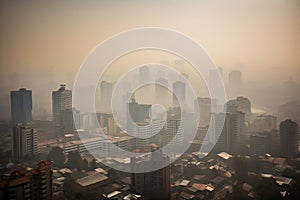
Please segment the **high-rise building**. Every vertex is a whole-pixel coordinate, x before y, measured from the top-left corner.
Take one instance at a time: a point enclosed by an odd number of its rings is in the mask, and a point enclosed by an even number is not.
[[[114,119],[114,118],[113,114],[109,113],[97,113],[97,118],[99,122],[100,127],[106,131],[103,131],[107,134],[115,134],[120,132],[120,128],[117,125]]]
[[[65,110],[69,109],[70,111],[72,108],[72,91],[70,90],[66,90],[66,85],[62,84],[58,90],[59,91],[53,91],[52,94],[52,107],[53,121],[55,129],[55,135],[58,136],[63,134],[65,134],[61,132],[61,125],[62,127],[61,120],[62,112]]]
[[[181,120],[180,117],[175,116],[171,116],[167,121],[167,138],[166,138],[169,143],[172,144],[180,145],[183,144],[184,140],[184,125],[183,121],[181,124]]]
[[[168,106],[169,102],[168,101],[168,80],[164,78],[160,78],[156,80],[155,90],[156,100],[162,104],[162,105],[167,106]]]
[[[147,122],[142,122],[136,123],[131,130],[131,134],[132,132],[135,136],[136,134],[136,145],[135,143],[136,148],[143,149],[144,149],[146,145],[149,145],[154,143],[158,140],[159,134],[156,133],[159,133],[164,124],[164,120],[154,119],[151,123]]]
[[[139,104],[135,99],[134,95],[132,95],[132,97],[131,102],[128,103],[127,114],[127,121],[129,117],[130,116],[133,122],[144,122],[148,119],[150,119],[150,113],[149,113],[151,106],[150,104]],[[130,123],[129,124],[130,126]]]
[[[51,161],[45,160],[47,161],[39,161],[37,168],[29,168],[25,169],[21,167],[17,166],[7,169],[1,178],[0,185],[0,199],[21,200],[52,200],[52,172]]]
[[[68,109],[62,110],[61,114],[60,127],[60,133],[62,134],[66,134],[74,132],[77,128],[81,128],[80,127],[76,127],[75,124],[80,125],[80,111],[74,108],[72,109]]]
[[[11,99],[11,115],[13,123],[28,123],[32,121],[32,92],[31,90],[27,90],[24,88],[19,89],[21,90],[15,91],[11,91],[11,95],[10,93]]]
[[[17,124],[17,125],[13,127],[12,137],[12,156],[16,159],[20,159],[27,155],[29,156],[33,156],[37,154],[38,153],[38,149],[37,144],[38,144],[37,133],[35,130],[28,126],[20,124]]]
[[[247,123],[251,122],[252,115],[251,108],[251,102],[248,98],[240,96],[235,99],[231,100],[228,101],[226,106],[227,112],[233,112],[237,111],[245,113],[245,119]]]
[[[185,106],[185,83],[180,81],[177,81],[173,83],[173,107],[180,107],[179,102],[180,101],[181,101],[183,105],[180,106]]]
[[[261,132],[263,133],[255,134],[251,135],[250,138],[250,152],[253,154],[260,155],[264,155],[267,153],[272,153],[272,136],[270,132]]]
[[[14,167],[9,169],[8,169],[1,178],[0,185],[0,199],[21,200],[32,200],[31,195],[30,180],[26,173],[25,169],[24,169],[20,167]]]
[[[170,169],[169,164],[170,162],[169,157],[163,154],[161,149],[153,151],[150,158],[138,157],[140,158],[131,158],[131,163],[132,171],[139,172],[141,173],[131,173],[131,188],[135,193],[140,194],[146,199],[159,199],[164,200],[170,198]],[[159,166],[165,166],[165,167],[155,171],[147,172],[143,172],[149,170],[150,166],[154,167]]]
[[[211,141],[209,142],[215,143],[216,139],[217,141],[215,148],[215,149],[219,151],[238,152],[239,147],[244,144],[243,143],[245,138],[245,114],[241,112],[232,112],[228,113],[213,113],[212,115],[211,124],[213,133],[210,134]],[[216,131],[221,131],[222,129],[222,131],[218,139],[218,141],[215,135]],[[222,123],[224,116],[225,120],[224,125]]]
[[[113,83],[105,81],[102,81],[100,85],[100,108],[101,112],[111,112],[111,99],[113,88]]]
[[[195,108],[194,110],[196,111],[197,110],[196,107],[198,106],[200,114],[200,126],[204,126],[202,127],[209,125],[209,124],[211,117],[211,109],[212,105],[216,105],[216,101],[215,99],[207,98],[209,97],[203,98],[199,97],[195,100],[194,104]]]
[[[36,169],[30,171],[30,179],[32,195],[32,199],[41,200],[51,200],[52,198],[52,166],[51,161],[47,160],[43,160],[38,163]]]
[[[150,71],[148,66],[143,66],[139,68],[139,82],[140,84],[147,83],[150,79]]]
[[[295,155],[298,151],[298,139],[299,141],[298,134],[299,128],[297,123],[289,119],[288,120],[282,121],[280,124],[280,141],[281,151],[282,155],[289,157],[291,157]]]

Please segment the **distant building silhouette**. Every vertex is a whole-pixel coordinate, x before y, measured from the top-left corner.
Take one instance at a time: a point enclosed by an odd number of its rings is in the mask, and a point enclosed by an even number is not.
[[[233,112],[237,111],[245,113],[245,121],[249,123],[250,122],[251,122],[252,115],[251,106],[251,102],[248,98],[240,96],[235,99],[231,100],[229,100],[226,106],[227,112]]]
[[[167,121],[167,141],[171,144],[179,145],[183,144],[184,140],[184,125],[183,121],[181,124],[181,120],[179,116],[172,116],[174,117],[169,117],[169,119]],[[182,125],[182,126],[179,125],[183,124]]]
[[[203,97],[199,97],[195,100],[194,104],[195,108],[194,110],[196,111],[196,106],[198,106],[200,114],[200,126],[208,126],[211,118],[211,107],[216,105],[216,101],[214,98],[213,100],[210,98],[206,97],[202,98]]]
[[[37,154],[38,153],[38,149],[37,144],[38,146],[37,132],[29,126],[20,124],[17,124],[17,125],[13,127],[12,137],[12,154],[13,158],[17,159],[21,159],[25,156],[33,156]]]
[[[297,123],[289,119],[288,120],[282,121],[280,124],[280,141],[281,151],[282,155],[289,157],[291,157],[295,155],[298,151],[298,139],[299,141],[298,132],[298,128],[299,128]]]
[[[215,147],[216,151],[227,151],[231,153],[238,153],[239,147],[244,144],[243,143],[245,138],[245,114],[241,112],[235,111],[236,112],[224,113],[213,113],[210,125],[212,128],[213,133],[209,135],[211,135],[210,142],[214,143],[217,140]],[[221,133],[218,139],[218,141],[215,134],[215,133],[221,131]],[[225,116],[225,119],[224,126],[222,126],[222,120]]]
[[[30,123],[32,120],[32,92],[31,90],[27,90],[24,88],[19,89],[21,90],[15,91],[11,91],[11,95],[10,93],[11,99],[11,115],[13,123]]]
[[[149,166],[165,166],[164,168],[154,171],[142,173],[131,173],[131,188],[135,193],[140,194],[146,199],[155,199],[164,200],[170,198],[170,169],[169,165],[170,161],[168,156],[163,155],[161,148],[151,153],[151,158],[145,158],[141,157],[137,158],[131,158],[131,167],[133,171],[142,172],[149,168]]]
[[[143,148],[148,144],[152,143],[155,139],[150,137],[155,133],[158,133],[163,125],[164,124],[163,120],[157,119],[152,119],[152,121],[150,124],[150,111],[151,105],[147,104],[140,104],[135,100],[134,95],[133,96],[130,103],[128,103],[127,116],[127,132],[135,135],[139,138],[136,138],[136,147],[139,148]],[[131,122],[129,116],[132,120],[132,124]]]
[[[62,120],[61,119],[63,111],[72,109],[72,91],[70,90],[66,90],[66,85],[62,84],[59,89],[58,91],[53,91],[52,94],[52,107],[53,121],[55,129],[55,135],[58,136],[63,134],[65,134],[61,132],[62,130],[61,126],[62,126],[61,122]],[[69,121],[73,119],[69,119],[68,121]]]
[[[140,84],[147,83],[150,79],[150,71],[148,66],[143,66],[139,68],[139,82]]]
[[[168,106],[168,80],[164,78],[160,78],[156,80],[155,91],[156,99],[159,103],[160,101],[162,105],[167,106]]]
[[[111,99],[113,88],[113,83],[105,81],[102,81],[100,85],[100,108],[101,112],[111,112]]]
[[[272,153],[272,136],[270,132],[261,132],[263,133],[255,134],[251,135],[250,138],[250,153],[253,154],[260,155],[264,155],[267,153]]]
[[[185,98],[186,92],[185,87],[185,83],[180,81],[177,81],[173,83],[173,107],[180,107],[179,102],[180,101],[181,101],[183,105],[181,106],[185,106]]]
[[[228,81],[229,87],[229,91],[232,96],[234,96],[239,95],[240,91],[240,90],[242,87],[242,72],[237,70],[234,70],[229,73]]]

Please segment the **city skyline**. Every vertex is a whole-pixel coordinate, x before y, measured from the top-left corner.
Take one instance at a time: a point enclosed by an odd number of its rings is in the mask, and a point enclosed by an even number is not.
[[[216,64],[224,69],[224,80],[227,81],[229,73],[234,70],[241,70],[244,86],[254,88],[263,85],[262,91],[247,94],[256,106],[261,109],[265,107],[264,103],[268,97],[264,96],[265,91],[272,89],[272,97],[282,104],[286,103],[276,93],[284,93],[284,83],[292,80],[299,90],[299,83],[299,43],[300,17],[299,2],[295,0],[285,1],[276,0],[263,2],[256,0],[250,3],[245,1],[237,2],[231,0],[226,3],[216,0],[202,3],[193,1],[188,4],[174,1],[157,2],[135,1],[126,4],[119,1],[110,2],[98,1],[92,1],[88,4],[77,2],[71,4],[66,2],[38,3],[33,4],[32,2],[23,3],[3,2],[1,8],[0,28],[2,26],[0,54],[0,77],[3,83],[0,88],[1,109],[6,116],[9,99],[8,91],[24,87],[34,90],[33,99],[39,97],[39,101],[33,101],[34,107],[33,116],[41,115],[44,111],[49,115],[51,108],[42,106],[50,103],[49,92],[54,90],[57,84],[64,83],[72,88],[77,71],[89,52],[97,45],[108,37],[123,31],[140,27],[163,27],[181,32],[191,37],[197,42],[204,47]],[[121,58],[112,65],[107,76],[117,79],[120,73],[129,68],[143,63],[168,61],[171,66],[176,66],[172,61],[179,58],[164,52],[143,51],[133,53]],[[197,86],[197,77],[193,77],[193,72],[187,64],[182,71],[191,77],[191,81],[195,80]],[[292,100],[300,98],[293,90],[287,93],[288,97],[293,96]],[[0,120],[8,118],[0,115]],[[269,110],[274,109],[275,105],[271,105]],[[170,10],[173,12],[164,12]],[[106,19],[110,19],[109,23]]]

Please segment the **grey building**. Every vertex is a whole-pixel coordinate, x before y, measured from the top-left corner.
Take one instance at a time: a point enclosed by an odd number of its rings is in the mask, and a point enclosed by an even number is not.
[[[32,92],[31,90],[27,90],[24,88],[19,89],[21,90],[15,91],[11,91],[10,95],[11,97],[11,115],[13,123],[28,123],[32,121]]]

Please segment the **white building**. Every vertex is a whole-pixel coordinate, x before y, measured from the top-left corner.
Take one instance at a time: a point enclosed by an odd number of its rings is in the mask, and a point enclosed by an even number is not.
[[[55,129],[55,133],[56,137],[58,135],[64,134],[62,133],[61,132],[61,116],[63,111],[67,109],[70,109],[71,111],[72,105],[72,91],[70,90],[66,90],[66,86],[63,84],[61,84],[59,90],[57,91],[53,91],[52,94],[52,107],[53,121]]]
[[[18,124],[13,128],[12,139],[12,156],[17,159],[21,159],[23,157],[27,155],[33,156],[37,154],[38,152],[38,144],[37,133],[35,130],[28,126],[20,124]]]

